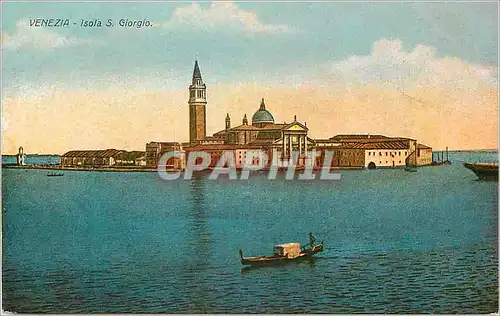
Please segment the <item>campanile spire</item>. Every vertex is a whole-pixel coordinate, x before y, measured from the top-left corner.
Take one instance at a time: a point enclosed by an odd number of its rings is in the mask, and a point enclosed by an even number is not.
[[[204,140],[206,135],[206,106],[207,102],[206,97],[206,86],[203,81],[200,69],[196,59],[195,62],[192,79],[192,83],[189,87],[190,95],[188,104],[189,104],[190,137],[190,142],[195,143],[199,141]]]
[[[195,60],[194,70],[193,71],[192,84],[203,84],[203,82],[200,69],[199,68],[197,60]]]

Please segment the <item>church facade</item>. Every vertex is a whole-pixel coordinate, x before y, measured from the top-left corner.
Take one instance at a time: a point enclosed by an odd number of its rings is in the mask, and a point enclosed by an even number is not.
[[[306,156],[309,150],[313,148],[314,141],[308,137],[308,128],[294,117],[293,123],[276,123],[274,118],[270,111],[266,109],[265,99],[262,98],[259,108],[252,116],[251,125],[245,113],[241,124],[231,128],[230,116],[227,113],[225,124],[225,129],[214,134],[214,138],[219,139],[228,145],[243,146],[256,146],[261,148],[268,153],[277,152],[281,158],[280,161],[288,161],[292,152],[298,152],[298,164],[304,164]]]
[[[280,161],[287,162],[290,158],[292,152],[298,152],[298,165],[304,164],[308,151],[314,147],[314,141],[308,137],[308,129],[305,123],[298,122],[295,115],[293,122],[287,123],[277,123],[272,114],[266,107],[264,98],[261,99],[260,105],[249,123],[246,113],[240,124],[232,127],[229,112],[225,119],[225,128],[208,137],[206,135],[206,86],[203,81],[200,69],[197,60],[195,63],[190,90],[189,106],[190,138],[189,147],[209,149],[209,145],[223,145],[226,150],[231,148],[240,153],[246,148],[254,153],[257,147],[269,156],[274,150],[280,155]]]
[[[297,166],[304,166],[307,162],[308,154],[315,149],[320,155],[311,162],[314,167],[322,166],[326,151],[332,151],[335,157],[332,161],[330,167],[351,167],[355,168],[380,167],[400,167],[408,164],[409,158],[416,150],[416,141],[408,138],[390,137],[379,135],[337,135],[328,139],[313,139],[308,136],[309,130],[305,123],[299,122],[296,115],[291,123],[277,123],[263,97],[250,122],[245,113],[239,125],[232,126],[230,114],[226,115],[223,129],[210,136],[206,134],[207,96],[207,88],[205,84],[197,61],[195,62],[189,93],[188,105],[189,109],[189,142],[183,143],[176,143],[176,146],[164,146],[164,150],[159,150],[159,146],[152,146],[150,142],[146,147],[146,155],[149,167],[155,167],[159,158],[167,149],[175,147],[175,150],[183,152],[185,157],[190,151],[203,151],[209,153],[212,159],[211,168],[215,166],[223,151],[233,151],[237,167],[241,167],[245,161],[245,156],[250,153],[263,152],[269,157],[268,166],[271,161],[273,152],[277,154],[278,166],[286,167],[292,157],[292,152],[298,153]],[[432,163],[432,149],[424,145],[418,144],[419,148],[423,146],[427,149],[426,157],[419,159],[422,165]],[[381,157],[390,154],[392,159],[382,159]]]

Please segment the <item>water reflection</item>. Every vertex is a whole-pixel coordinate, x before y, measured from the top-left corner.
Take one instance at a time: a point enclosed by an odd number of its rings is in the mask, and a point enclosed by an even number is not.
[[[62,186],[46,181],[45,172],[5,169],[3,193],[3,309],[22,313],[250,313],[254,314],[275,313],[490,313],[498,310],[498,183],[474,181],[476,177],[460,165],[454,164],[446,168],[432,167],[422,168],[410,178],[394,169],[378,173],[347,171],[342,181],[333,183],[268,181],[266,177],[252,177],[246,182],[215,181],[200,179],[167,183],[141,180],[155,176],[150,174],[76,173]],[[242,270],[236,250],[243,248],[253,255],[268,255],[267,247],[259,247],[260,242],[291,241],[296,231],[312,231],[325,238],[328,249],[311,264],[307,262],[272,268]]]
[[[190,300],[190,311],[209,312],[213,309],[213,300],[210,295],[210,290],[209,281],[206,277],[208,271],[212,268],[211,264],[212,260],[212,237],[209,226],[209,217],[206,209],[205,190],[206,180],[198,176],[194,176],[189,186],[190,198],[191,205],[188,215],[188,226],[186,251],[189,257],[188,262],[181,274],[185,274],[186,281],[192,284],[188,296]]]

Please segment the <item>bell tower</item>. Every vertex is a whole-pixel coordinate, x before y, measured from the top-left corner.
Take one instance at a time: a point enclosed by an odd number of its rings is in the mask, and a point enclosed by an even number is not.
[[[225,128],[226,130],[230,129],[231,126],[229,114],[227,112],[227,115],[225,121]]]
[[[205,139],[206,133],[206,86],[203,82],[200,70],[197,61],[195,61],[194,69],[192,79],[192,83],[189,87],[190,96],[189,99],[189,127],[190,143],[196,143]]]

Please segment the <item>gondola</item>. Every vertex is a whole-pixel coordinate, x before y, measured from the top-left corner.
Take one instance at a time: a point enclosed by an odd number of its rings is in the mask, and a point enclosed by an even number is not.
[[[47,176],[52,177],[64,176],[64,174],[62,173],[48,173]]]
[[[240,258],[242,265],[251,266],[257,266],[278,265],[310,259],[316,254],[324,250],[324,245],[322,240],[320,243],[316,244],[310,242],[307,246],[301,247],[299,243],[289,243],[276,245],[274,249],[274,254],[270,256],[250,257],[244,257],[241,248],[239,251]]]

